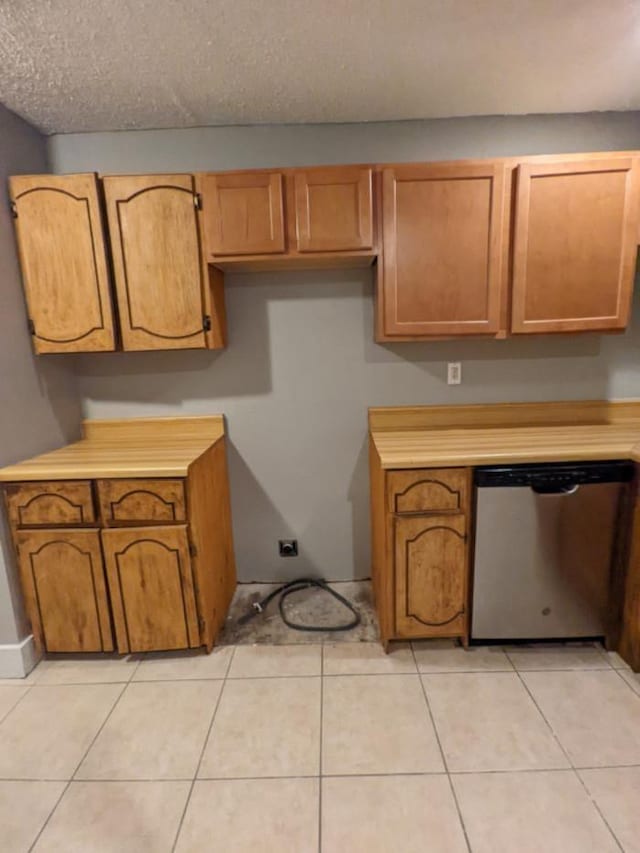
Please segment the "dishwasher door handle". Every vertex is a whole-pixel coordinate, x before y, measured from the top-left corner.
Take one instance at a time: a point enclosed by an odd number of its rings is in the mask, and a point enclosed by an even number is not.
[[[559,486],[555,486],[551,485],[547,486],[539,486],[533,485],[530,487],[532,491],[541,496],[569,496],[574,494],[579,490],[580,486],[579,484],[571,484],[573,485]]]

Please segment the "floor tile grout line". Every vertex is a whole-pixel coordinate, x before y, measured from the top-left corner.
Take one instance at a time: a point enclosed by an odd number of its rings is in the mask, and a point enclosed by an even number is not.
[[[463,817],[453,783],[444,751],[430,704],[422,675],[419,671],[414,646],[410,644],[411,651],[416,668],[417,674],[428,715],[436,738],[446,776],[453,799],[468,851],[471,853],[472,849]]]
[[[32,689],[33,685],[29,685],[26,689],[24,693],[17,699],[0,719],[0,727],[4,722],[9,716],[18,706],[26,697]]]
[[[203,743],[193,777],[189,789],[178,825],[173,843],[171,849],[171,853],[175,852],[183,826],[184,821],[198,776],[202,762],[213,727],[217,713],[227,681],[228,677],[235,654],[237,646],[234,645],[228,661],[224,676],[213,712]]]
[[[640,692],[633,687],[626,679],[622,674],[623,670],[614,670],[619,677],[624,683],[632,692],[636,696],[640,699]],[[639,682],[639,690],[640,688],[640,680]],[[633,675],[634,674],[632,670]]]
[[[611,825],[609,823],[596,800],[592,795],[577,769],[574,766],[573,772],[591,803],[605,825],[608,829],[614,840],[622,852],[625,853],[625,849],[619,840]]]
[[[640,763],[631,765],[621,765],[554,768],[526,768],[502,770],[477,770],[435,771],[393,771],[388,773],[372,772],[344,773],[324,773],[321,779],[346,779],[400,777],[455,777],[472,775],[476,776],[509,775],[555,774],[587,771],[640,769]],[[71,782],[86,784],[137,784],[191,782],[195,780],[191,777],[149,778],[123,778],[101,778],[75,779]],[[200,776],[194,781],[236,782],[253,781],[273,781],[283,779],[318,780],[318,774],[286,774],[288,775],[246,776]],[[35,777],[31,778],[0,777],[0,782],[22,783],[27,782],[66,783],[68,779]]]
[[[569,763],[570,768],[592,803],[594,808],[609,831],[615,842],[624,853],[624,849],[600,809],[587,790],[577,770],[569,752],[562,743],[559,736],[555,731],[534,696],[526,682],[518,671],[518,678],[540,714]]]
[[[29,853],[33,850],[39,840],[75,778],[75,776],[102,731],[119,703],[128,685],[124,684],[119,693],[91,741],[88,747],[84,752],[56,802],[36,836],[33,842],[29,848]]]

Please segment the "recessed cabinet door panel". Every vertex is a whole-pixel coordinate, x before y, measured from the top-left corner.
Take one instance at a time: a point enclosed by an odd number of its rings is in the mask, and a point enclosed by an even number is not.
[[[16,537],[21,575],[27,610],[36,640],[47,652],[89,652],[112,651],[113,644],[99,535],[97,529],[81,530],[43,530],[17,531]]]
[[[466,520],[464,516],[445,515],[439,516],[395,517],[396,620],[396,632],[398,636],[458,636],[466,633],[467,553]]]
[[[204,324],[205,311],[203,297],[205,286],[193,178],[189,175],[159,175],[155,176],[118,176],[104,178],[104,184],[113,255],[123,346],[125,350],[184,349],[206,347]]]
[[[392,336],[419,336],[496,334],[499,330],[503,282],[503,269],[505,249],[504,211],[506,192],[504,165],[489,163],[481,166],[411,166],[385,169],[383,173],[383,222],[384,246],[382,295],[384,334]]]
[[[513,277],[512,332],[529,333],[621,329],[628,323],[636,261],[639,213],[638,168],[630,157],[570,162],[526,163],[518,167],[514,240]]]
[[[207,260],[223,257],[281,253],[285,252],[283,189],[283,176],[281,172],[236,172],[201,175],[203,203],[203,214]]]
[[[31,323],[34,349],[38,353],[52,353],[115,350],[115,340],[102,221],[99,204],[96,176],[92,174],[64,175],[19,176],[10,178],[10,187],[26,300]]]
[[[370,168],[339,167],[296,172],[294,176],[296,227],[299,252],[353,251],[371,249],[373,245],[372,173]]]
[[[200,644],[186,525],[166,527],[126,528],[112,528],[101,531],[118,648],[121,653],[194,647]]]

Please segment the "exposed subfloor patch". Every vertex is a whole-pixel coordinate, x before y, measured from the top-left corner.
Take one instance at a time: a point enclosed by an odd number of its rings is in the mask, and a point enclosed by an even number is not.
[[[280,585],[255,583],[239,584],[233,599],[225,625],[218,642],[222,644],[285,644],[329,642],[357,642],[376,641],[379,637],[378,625],[373,603],[371,581],[331,582],[330,587],[351,602],[360,614],[361,622],[356,628],[346,631],[302,631],[291,629],[285,625],[280,615],[277,598],[273,599],[264,612],[257,615],[242,625],[238,620],[250,611],[254,602],[261,600]],[[285,602],[286,613],[292,622],[313,625],[330,626],[348,622],[351,616],[350,611],[328,593],[317,588],[310,588],[290,595]]]

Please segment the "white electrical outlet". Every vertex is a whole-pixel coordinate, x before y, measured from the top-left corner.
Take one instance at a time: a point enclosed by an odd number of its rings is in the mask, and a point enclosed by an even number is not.
[[[459,385],[462,381],[462,377],[461,362],[449,362],[447,365],[447,384],[452,385]]]

